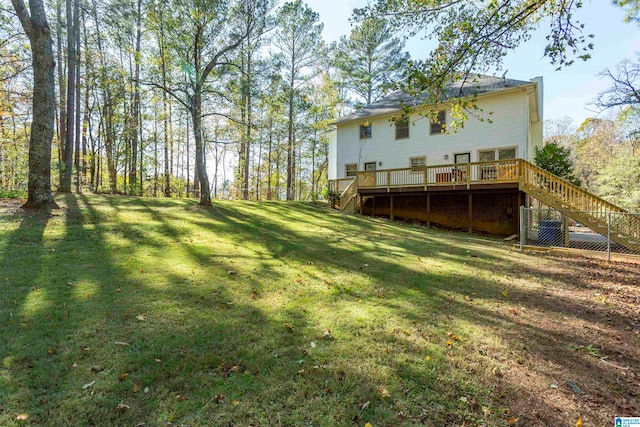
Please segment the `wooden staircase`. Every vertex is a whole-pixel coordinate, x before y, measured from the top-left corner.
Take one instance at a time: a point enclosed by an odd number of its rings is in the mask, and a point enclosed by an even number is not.
[[[610,235],[611,240],[634,252],[640,252],[640,216],[629,213],[625,210],[581,188],[526,161],[521,160],[519,174],[519,189],[555,209],[564,211],[565,215],[580,223],[605,236]]]
[[[352,213],[356,213],[358,206],[358,189],[357,182],[358,180],[354,178],[353,180],[342,193],[340,197],[340,202],[339,209],[341,212]]]

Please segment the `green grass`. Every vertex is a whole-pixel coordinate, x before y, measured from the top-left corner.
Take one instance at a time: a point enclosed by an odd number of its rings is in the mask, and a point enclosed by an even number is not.
[[[64,209],[51,217],[12,213],[0,216],[0,425],[166,425],[365,425],[505,425],[513,416],[510,401],[520,389],[497,378],[495,368],[502,370],[529,362],[531,356],[522,345],[514,345],[530,325],[516,326],[504,312],[524,278],[518,271],[535,257],[513,252],[496,242],[463,234],[439,232],[383,220],[346,216],[312,204],[286,203],[217,202],[212,209],[199,209],[193,201],[71,195],[56,199]],[[540,291],[544,284],[527,284]],[[19,414],[29,415],[26,421],[17,420]]]

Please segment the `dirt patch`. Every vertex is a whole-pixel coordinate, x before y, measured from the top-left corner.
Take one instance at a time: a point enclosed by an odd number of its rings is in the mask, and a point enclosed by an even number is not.
[[[13,214],[17,213],[20,207],[24,204],[26,200],[20,199],[0,199],[0,215],[9,214]]]

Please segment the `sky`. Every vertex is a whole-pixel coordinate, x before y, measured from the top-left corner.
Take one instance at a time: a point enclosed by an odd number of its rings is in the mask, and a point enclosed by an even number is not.
[[[582,8],[577,11],[575,18],[585,25],[584,35],[593,34],[595,48],[591,51],[592,59],[585,62],[578,60],[571,66],[559,71],[543,56],[548,26],[545,22],[540,29],[535,32],[530,40],[509,53],[505,59],[502,70],[496,70],[497,75],[507,72],[506,77],[525,81],[540,75],[544,78],[544,120],[563,119],[569,116],[577,127],[588,117],[610,117],[612,112],[600,112],[590,104],[598,94],[610,85],[597,74],[608,68],[613,70],[619,62],[626,58],[633,59],[636,51],[640,52],[640,28],[637,24],[625,23],[623,11],[611,4],[611,0],[585,0]],[[306,0],[307,4],[320,15],[320,19],[324,24],[324,38],[328,41],[335,41],[342,35],[348,35],[351,29],[349,18],[354,7],[366,7],[366,0]],[[407,45],[407,49],[414,58],[424,58],[430,52],[428,41],[413,39]]]

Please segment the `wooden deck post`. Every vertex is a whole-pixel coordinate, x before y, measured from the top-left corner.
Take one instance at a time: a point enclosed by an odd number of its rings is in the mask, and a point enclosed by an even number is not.
[[[430,195],[431,194],[427,193],[427,227],[431,227],[430,215],[431,213],[430,199]]]
[[[390,196],[390,220],[394,220],[394,215],[393,210],[394,206],[393,202],[394,198],[393,196]]]
[[[375,200],[376,200],[375,196],[373,197],[372,198],[372,216],[375,217]]]
[[[472,202],[472,194],[473,193],[469,192],[468,199],[468,211],[469,219],[468,217],[469,223],[468,233],[472,233],[473,229],[472,225],[473,221]]]
[[[566,247],[570,247],[569,223],[569,217],[563,213],[563,246]]]

